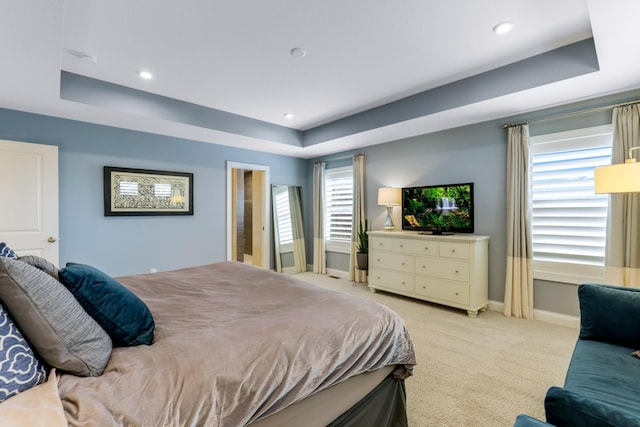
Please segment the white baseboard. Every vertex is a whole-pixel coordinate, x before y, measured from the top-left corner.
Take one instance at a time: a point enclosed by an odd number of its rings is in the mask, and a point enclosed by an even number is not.
[[[577,329],[580,327],[580,317],[568,315],[565,314],[536,309],[534,309],[534,319],[543,322],[566,327]],[[500,312],[504,312],[504,303],[490,300],[488,306],[488,310]]]

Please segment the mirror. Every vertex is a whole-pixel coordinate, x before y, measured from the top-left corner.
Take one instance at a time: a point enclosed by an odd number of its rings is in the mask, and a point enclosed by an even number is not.
[[[304,234],[304,228],[302,218],[301,187],[296,186],[278,185],[272,185],[274,235],[276,266],[276,271],[286,273],[294,273],[306,271],[306,256]]]

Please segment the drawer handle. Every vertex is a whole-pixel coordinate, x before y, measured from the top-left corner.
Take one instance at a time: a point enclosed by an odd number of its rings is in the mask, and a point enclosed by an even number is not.
[[[377,262],[380,262],[380,259],[378,257]]]
[[[401,247],[399,248],[403,248],[403,245],[402,244],[398,245]]]
[[[380,280],[380,276],[377,276],[377,280]]]
[[[422,288],[425,289],[426,289],[426,286],[423,285]]]
[[[451,252],[454,253],[455,253],[455,249],[452,249]]]
[[[402,285],[405,285],[405,282],[402,282]]]
[[[422,268],[424,269],[427,267],[424,265],[422,265]]]
[[[379,245],[381,246],[384,244],[381,242],[379,242]]]
[[[458,296],[459,294],[460,293],[456,292],[455,295]]]
[[[459,272],[459,270],[455,270],[455,273],[458,274]]]
[[[426,252],[427,251],[429,250],[429,247],[426,247],[424,248]]]
[[[403,261],[402,263],[403,267],[405,264]]]

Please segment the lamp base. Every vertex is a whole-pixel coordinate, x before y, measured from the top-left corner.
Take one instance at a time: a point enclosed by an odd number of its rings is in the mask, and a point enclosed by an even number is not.
[[[384,227],[384,231],[391,231],[395,230],[395,227],[393,223],[392,216],[392,206],[387,206],[387,216],[385,220]]]

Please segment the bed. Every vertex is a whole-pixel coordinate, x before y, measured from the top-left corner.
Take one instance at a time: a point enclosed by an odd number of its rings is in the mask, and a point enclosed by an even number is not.
[[[407,426],[403,381],[411,375],[416,360],[412,343],[401,317],[380,304],[302,282],[293,277],[233,262],[223,262],[168,272],[121,277],[117,279],[147,305],[156,323],[152,345],[114,347],[102,375],[84,377],[63,373],[58,376],[58,391],[68,423],[72,426],[250,426],[254,427],[336,425]]]

